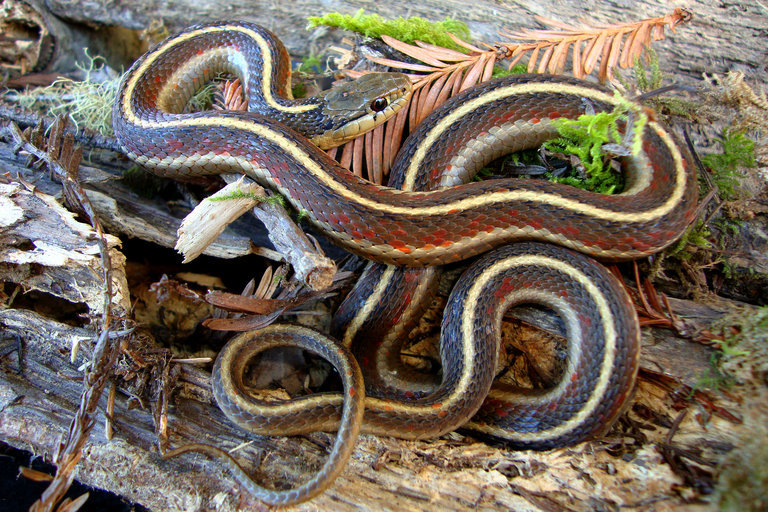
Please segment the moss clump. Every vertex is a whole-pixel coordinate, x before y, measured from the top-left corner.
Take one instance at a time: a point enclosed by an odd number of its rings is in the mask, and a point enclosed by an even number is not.
[[[628,153],[637,154],[641,151],[642,135],[648,116],[636,109],[633,104],[622,99],[621,103],[612,111],[580,116],[576,119],[559,118],[552,121],[560,136],[545,143],[544,147],[547,151],[577,156],[587,177],[580,176],[577,172],[565,177],[549,177],[552,181],[563,183],[601,193],[609,194],[621,191],[623,187],[623,180],[620,174],[613,171],[606,147],[612,146],[616,149],[622,149]],[[628,131],[631,135],[627,142],[619,127],[620,122],[628,127]]]
[[[336,13],[330,13],[320,17],[309,17],[309,27],[315,27],[321,25],[341,28],[360,33],[368,37],[379,38],[383,35],[387,35],[406,43],[411,44],[417,40],[466,53],[466,49],[456,44],[447,34],[451,33],[465,41],[469,41],[469,29],[465,23],[447,18],[441,22],[430,22],[420,17],[400,18],[392,20],[386,20],[375,14],[367,14],[361,9],[353,16]]]
[[[730,512],[758,512],[768,510],[768,414],[768,398],[763,381],[768,373],[768,305],[760,308],[739,312],[736,324],[722,326],[724,332],[729,333],[722,344],[721,371],[736,376],[738,381],[746,385],[738,392],[745,400],[743,433],[735,443],[735,447],[725,458],[719,466],[719,476],[715,492],[711,500],[711,510]]]
[[[709,154],[702,157],[702,162],[710,169],[713,183],[717,186],[721,200],[733,200],[738,198],[737,189],[740,179],[744,176],[739,167],[747,167],[751,168],[757,166],[754,154],[754,142],[747,137],[743,131],[737,131],[725,130],[719,141],[722,147],[722,153]]]

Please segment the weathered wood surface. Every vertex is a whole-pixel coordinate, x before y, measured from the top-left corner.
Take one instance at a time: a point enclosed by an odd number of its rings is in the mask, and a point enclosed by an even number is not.
[[[685,502],[684,495],[670,491],[672,484],[693,489],[664,462],[662,448],[671,444],[667,434],[676,414],[670,389],[643,378],[632,413],[602,440],[544,453],[509,451],[457,433],[433,441],[407,442],[389,438],[363,436],[346,471],[328,492],[297,510],[510,510],[591,510],[616,504],[665,510]],[[154,348],[130,338],[118,367],[119,388],[112,422],[115,438],[107,442],[100,427],[94,430],[76,476],[87,484],[109,489],[155,510],[240,510],[251,502],[218,463],[191,455],[163,462],[156,453],[156,416],[159,381],[163,373],[162,354],[151,360]],[[10,308],[0,311],[3,353],[0,377],[0,438],[49,458],[56,452],[81,395],[81,366],[88,361],[94,337],[93,331],[54,320],[61,312],[45,316],[22,307],[19,296]],[[250,443],[236,452],[260,480],[290,483],[301,479],[318,466],[331,442],[330,433],[293,438],[268,438],[248,435],[233,428],[211,400],[207,371],[184,365],[176,375],[178,386],[168,419],[171,446],[200,441],[228,448]],[[36,270],[42,276],[52,275],[62,264],[40,256],[60,254],[74,242],[58,227],[30,207],[24,216],[5,216],[2,233],[7,282],[22,282],[9,263],[20,260],[18,251],[37,255]],[[644,330],[643,371],[668,377],[684,396],[708,369],[711,349],[673,336],[669,330]],[[674,448],[693,451],[702,459],[716,463],[755,427],[746,417],[744,427],[693,406],[674,438]],[[695,305],[686,301],[674,301],[673,305],[685,330],[694,333],[736,311],[736,304]],[[62,297],[78,303],[78,289],[83,297],[96,296],[101,285],[99,272],[78,273],[75,288]],[[21,213],[19,205],[39,197],[17,185],[5,185],[3,203],[7,211]],[[63,278],[41,281],[39,289],[55,296]],[[726,395],[717,398],[720,407],[735,411],[738,401]],[[758,396],[747,396],[739,409],[749,415]],[[76,226],[86,247],[91,237],[87,226]],[[72,346],[80,346],[75,359],[70,361]],[[115,267],[115,279],[123,275],[122,268]],[[711,487],[711,479],[702,478],[703,485]],[[750,309],[743,305],[740,314],[749,314]],[[615,453],[627,452],[631,457],[617,457]],[[53,203],[40,199],[40,208]],[[122,295],[120,308],[128,309]]]
[[[703,494],[675,473],[662,456],[674,415],[672,394],[646,379],[641,380],[634,410],[604,440],[546,453],[516,452],[482,443],[458,433],[427,443],[363,436],[348,468],[328,492],[297,510],[596,510],[627,506],[645,510],[669,510],[681,507],[689,497]],[[469,11],[465,2],[388,2],[386,12],[376,2],[248,2],[235,0],[224,5],[218,2],[69,2],[50,0],[46,4],[66,22],[112,25],[141,29],[160,19],[172,30],[209,19],[250,19],[276,31],[296,56],[317,53],[340,34],[303,31],[305,16],[335,10],[352,14],[361,7],[388,17],[418,15],[434,20],[453,16],[467,21],[475,39],[494,41],[496,29],[532,27],[532,13],[561,20],[586,19],[607,22],[662,15],[678,5],[660,1],[628,2],[586,1],[564,5],[559,2],[475,2]],[[49,458],[54,454],[80,399],[81,388],[79,367],[87,360],[94,333],[23,309],[0,310],[0,344],[4,348],[0,362],[0,439]],[[95,429],[77,475],[85,483],[111,490],[156,510],[237,510],[250,503],[219,463],[190,455],[164,462],[157,457],[155,427],[147,395],[139,408],[128,386],[121,386],[115,406],[115,439],[107,442],[101,428]],[[328,433],[298,438],[265,438],[241,433],[232,427],[211,401],[207,370],[183,366],[169,419],[171,446],[198,440],[231,449],[245,441],[253,443],[237,452],[259,479],[289,483],[317,468],[333,438]],[[656,48],[670,80],[695,85],[703,71],[718,72],[734,69],[752,72],[765,68],[768,14],[762,1],[754,0],[737,4],[694,1],[685,4],[697,17]],[[764,391],[739,400],[730,395],[718,396],[717,405],[744,416],[742,427],[693,405],[672,442],[679,448],[688,449],[715,463],[748,436],[764,412]],[[92,199],[107,219],[112,219],[111,230],[128,237],[136,224],[143,234],[155,229],[154,242],[171,247],[178,219],[155,216],[158,208],[111,181],[103,183],[97,168],[92,175]],[[663,374],[682,385],[695,386],[708,367],[711,350],[658,329],[645,329],[643,369]],[[672,304],[694,331],[728,315],[735,306],[694,307],[689,301]],[[246,236],[235,236],[210,249],[217,256],[248,253],[251,247]],[[2,172],[22,170],[18,160],[0,146]],[[77,284],[98,289],[98,272],[89,272]],[[37,186],[51,194],[58,194],[57,185],[43,180]],[[75,342],[81,344],[77,359],[70,363],[69,352]],[[622,458],[611,455],[624,447],[630,455]],[[22,347],[20,358],[11,350],[19,340]],[[20,247],[34,246],[34,232]],[[150,213],[154,216],[151,225],[141,225]],[[702,503],[686,509],[704,509]],[[637,442],[638,431],[646,437]]]
[[[46,4],[55,14],[67,20],[85,23],[100,23],[144,30],[151,22],[162,21],[171,30],[176,30],[197,22],[226,19],[243,19],[260,23],[277,33],[292,53],[301,56],[320,53],[328,43],[325,31],[313,32],[304,30],[307,16],[336,11],[352,15],[359,9],[380,14],[386,18],[420,16],[433,21],[441,20],[448,16],[465,21],[469,26],[473,39],[490,43],[498,39],[497,31],[537,27],[533,15],[574,23],[585,20],[608,23],[662,16],[677,7],[683,7],[694,13],[694,20],[658,46],[662,69],[668,72],[668,79],[690,85],[698,82],[703,72],[720,73],[730,70],[753,72],[765,71],[766,61],[765,41],[768,37],[768,9],[763,1],[757,0],[742,2],[713,2],[706,0],[691,0],[684,2],[672,2],[660,0],[631,1],[587,0],[576,2],[561,2],[556,0],[492,1],[465,2],[458,0],[392,1],[383,6],[379,2],[361,1],[344,1],[322,2],[302,0],[287,2],[257,2],[246,0],[231,0],[225,4],[212,0],[181,0],[174,2],[155,0],[120,0],[106,3],[97,1],[73,2],[61,0],[49,0]]]

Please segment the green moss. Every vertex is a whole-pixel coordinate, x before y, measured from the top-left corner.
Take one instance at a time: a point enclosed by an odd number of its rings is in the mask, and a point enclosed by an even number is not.
[[[641,152],[642,134],[647,121],[647,116],[628,101],[622,99],[621,103],[612,112],[602,112],[590,115],[582,115],[575,119],[560,118],[552,121],[560,136],[544,144],[544,148],[552,152],[577,156],[584,168],[586,178],[573,173],[565,177],[549,177],[552,181],[563,183],[593,191],[608,194],[618,192],[623,188],[623,177],[611,169],[605,146],[611,144],[621,146],[626,145],[619,127],[619,121],[630,125],[632,135],[630,151],[634,154]]]
[[[712,248],[712,243],[708,240],[712,233],[707,226],[700,219],[695,226],[690,226],[678,241],[662,254],[664,258],[671,257],[676,257],[684,261],[690,260],[693,255],[689,247]]]
[[[299,82],[291,88],[293,98],[297,99],[305,97],[307,93],[307,89],[306,84],[302,82]]]
[[[323,64],[321,58],[317,55],[311,54],[308,56],[303,58],[301,64],[298,68],[299,73],[323,73]]]
[[[722,371],[720,365],[725,353],[720,351],[716,351],[710,357],[710,369],[706,375],[700,375],[696,383],[690,391],[689,398],[698,390],[704,389],[714,391],[731,388],[735,383],[735,379],[730,375]]]
[[[493,78],[504,76],[527,73],[527,65],[518,63],[510,69],[500,66],[495,66],[492,73]]]
[[[662,84],[662,75],[657,54],[651,47],[646,50],[646,59],[636,58],[634,64],[635,79],[639,90],[646,92],[660,88]]]
[[[740,171],[740,167],[755,167],[756,163],[754,155],[754,142],[747,137],[743,131],[737,131],[725,130],[722,136],[719,140],[722,147],[722,153],[709,154],[702,157],[702,161],[711,171],[712,180],[719,190],[720,198],[724,200],[735,200],[738,196],[737,187],[744,174]]]
[[[321,25],[341,28],[360,33],[368,37],[379,38],[385,34],[406,43],[412,44],[417,40],[466,53],[466,49],[456,44],[447,34],[451,33],[465,41],[469,41],[469,29],[465,23],[447,18],[441,22],[431,22],[419,17],[399,18],[392,20],[386,20],[375,14],[367,14],[361,9],[353,16],[336,13],[330,13],[320,17],[309,17],[309,27],[315,27]]]
[[[663,84],[663,75],[661,71],[657,54],[652,48],[647,48],[644,58],[636,58],[633,67],[635,79],[634,85],[622,77],[618,69],[615,70],[616,76],[626,90],[638,90],[645,93],[661,88]],[[679,97],[657,95],[644,100],[662,114],[687,118],[692,118],[698,106]]]
[[[286,200],[282,195],[278,194],[267,196],[258,195],[247,192],[240,189],[236,189],[229,193],[224,195],[220,195],[213,197],[208,197],[207,200],[212,201],[222,201],[245,198],[264,203],[271,203],[278,204],[282,206],[286,206]]]

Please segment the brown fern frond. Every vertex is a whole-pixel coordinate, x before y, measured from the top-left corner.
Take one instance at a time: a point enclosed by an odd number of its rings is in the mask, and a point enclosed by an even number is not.
[[[578,27],[557,21],[537,16],[536,20],[552,29],[534,30],[525,30],[514,33],[502,33],[505,37],[526,42],[517,44],[502,43],[512,52],[516,51],[516,57],[530,51],[528,70],[542,72],[561,73],[565,67],[569,48],[573,48],[572,53],[573,72],[574,76],[581,78],[591,74],[600,62],[599,77],[601,81],[613,80],[613,69],[617,66],[624,68],[631,66],[653,42],[664,38],[666,27],[674,31],[676,26],[691,19],[691,13],[681,8],[677,8],[671,13],[661,17],[645,19],[637,22],[616,24],[597,24],[593,26]]]
[[[242,87],[240,80],[238,78],[231,80],[227,80],[220,84],[214,94],[212,108],[218,110],[246,111],[248,107],[248,100],[244,97]]]

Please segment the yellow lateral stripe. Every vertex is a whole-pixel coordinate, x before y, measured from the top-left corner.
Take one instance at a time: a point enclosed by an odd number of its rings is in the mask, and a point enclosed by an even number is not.
[[[365,197],[353,192],[338,182],[313,158],[291,139],[265,126],[233,118],[208,117],[162,122],[142,121],[132,114],[126,113],[126,119],[137,126],[144,128],[185,127],[194,126],[227,127],[250,132],[275,144],[297,162],[302,165],[322,183],[344,197],[365,207],[385,213],[414,216],[442,216],[449,210],[463,211],[487,204],[502,203],[516,201],[528,201],[544,204],[549,204],[555,207],[602,219],[607,218],[617,222],[636,223],[650,221],[666,215],[678,205],[684,193],[686,182],[686,175],[681,154],[674,144],[670,135],[656,123],[648,123],[669,146],[675,162],[676,172],[676,187],[666,201],[654,208],[641,212],[622,212],[590,205],[555,194],[521,190],[508,190],[488,193],[478,197],[471,197],[440,205],[417,207],[402,206],[379,201],[371,197]],[[160,161],[160,164],[171,162],[176,158],[169,157]],[[418,193],[424,197],[440,191],[432,191]],[[403,192],[397,191],[402,198]]]
[[[498,261],[488,268],[480,277],[479,281],[487,282],[491,276],[515,266],[529,265],[549,267],[568,275],[584,287],[594,301],[601,318],[605,337],[604,356],[600,366],[600,372],[594,388],[588,400],[576,414],[556,427],[546,430],[528,433],[517,432],[500,434],[503,429],[470,423],[470,428],[489,432],[510,439],[525,441],[536,441],[553,438],[576,428],[592,415],[601,402],[608,386],[615,360],[615,353],[617,342],[617,336],[614,326],[613,317],[607,300],[600,290],[588,276],[574,267],[560,260],[540,255],[524,255]],[[466,336],[471,335],[469,330],[474,322],[474,308],[468,308],[462,313],[466,318],[462,323]],[[478,300],[481,289],[474,284],[464,303],[475,304]],[[492,389],[488,398],[498,397],[503,400],[504,393]]]
[[[363,305],[357,312],[344,333],[344,338],[341,343],[346,347],[350,347],[354,338],[371,313],[378,304],[384,292],[389,285],[394,273],[396,267],[392,266],[387,266],[375,286],[372,292],[366,299]]]

